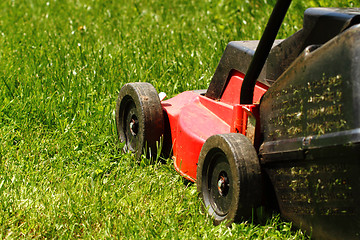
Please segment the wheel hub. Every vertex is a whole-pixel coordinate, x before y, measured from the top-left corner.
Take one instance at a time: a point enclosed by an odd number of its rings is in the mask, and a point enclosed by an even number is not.
[[[227,176],[228,175],[224,172],[221,172],[219,175],[217,185],[219,193],[223,197],[227,195],[229,191],[229,182]]]
[[[138,130],[139,124],[137,117],[134,115],[133,115],[130,121],[129,126],[130,131],[133,136],[136,136],[138,134]]]

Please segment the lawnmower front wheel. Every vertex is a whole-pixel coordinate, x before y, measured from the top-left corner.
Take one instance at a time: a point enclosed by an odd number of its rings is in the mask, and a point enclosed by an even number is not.
[[[197,170],[197,189],[209,214],[214,217],[214,224],[217,225],[224,221],[230,226],[234,222],[238,222],[243,219],[245,220],[252,217],[253,209],[261,205],[261,198],[262,180],[260,166],[257,154],[255,149],[251,143],[244,135],[235,133],[214,135],[207,139],[202,148],[199,158]]]
[[[121,89],[118,96],[115,113],[116,125],[120,142],[125,142],[124,150],[134,152],[136,159],[140,159],[141,154],[146,153],[147,157],[154,159],[159,154],[157,152],[161,137],[164,131],[164,124],[163,111],[157,91],[150,83],[142,82],[137,82],[133,83],[126,83]]]

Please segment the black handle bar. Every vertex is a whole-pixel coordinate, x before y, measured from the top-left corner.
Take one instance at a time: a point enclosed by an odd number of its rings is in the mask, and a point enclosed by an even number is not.
[[[278,0],[273,10],[263,34],[258,45],[253,58],[248,69],[246,74],[241,88],[240,103],[243,104],[252,104],[253,100],[253,94],[255,85],[268,56],[276,37],[284,18],[291,3],[291,0]]]

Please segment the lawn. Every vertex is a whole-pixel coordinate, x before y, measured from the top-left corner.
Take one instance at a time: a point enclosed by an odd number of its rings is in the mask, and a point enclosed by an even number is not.
[[[165,160],[165,164],[150,164],[144,157],[139,165],[135,163],[133,156],[121,153],[122,146],[118,143],[114,119],[114,111],[117,95],[122,85],[128,82],[142,81],[152,83],[158,91],[164,91],[170,97],[186,90],[206,88],[227,43],[233,40],[259,39],[276,0],[210,1],[181,0],[167,1],[143,0],[128,1],[62,0],[2,0],[0,6],[0,239],[30,238],[135,239],[169,238],[174,239],[226,238],[245,239],[307,239],[306,235],[276,215],[261,224],[246,222],[235,224],[229,229],[222,225],[214,227],[211,220],[202,210],[194,185],[185,185],[182,178],[173,169],[171,160]],[[322,6],[355,7],[355,1],[347,0],[326,1],[322,0],[301,1],[293,2],[278,37],[284,38],[302,28],[302,13],[307,7]]]

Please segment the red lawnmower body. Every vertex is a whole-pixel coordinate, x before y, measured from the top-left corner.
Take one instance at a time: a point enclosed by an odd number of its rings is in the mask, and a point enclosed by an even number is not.
[[[291,0],[278,0],[260,41],[235,41],[228,44],[206,91],[200,90],[184,92],[168,100],[162,101],[152,84],[141,82],[125,84],[120,90],[115,113],[116,123],[120,141],[125,143],[124,150],[134,152],[137,160],[144,154],[155,161],[162,153],[166,156],[171,152],[176,170],[187,179],[196,183],[197,189],[207,211],[213,218],[215,225],[225,221],[227,225],[254,217],[253,210],[262,205],[278,208],[283,216],[318,239],[359,239],[360,233],[360,157],[360,9],[312,8],[305,11],[303,28],[285,40],[274,40]],[[158,148],[163,137],[163,148]]]
[[[255,146],[259,144],[259,103],[261,98],[268,88],[267,86],[259,82],[256,83],[253,100],[253,104],[240,105],[240,91],[244,77],[244,74],[234,71],[220,100],[213,100],[199,93],[199,91],[187,91],[180,94],[173,98],[162,102],[162,106],[168,117],[171,131],[173,157],[175,169],[183,176],[187,179],[194,182],[196,178],[197,165],[201,149],[206,139],[213,135],[225,133],[240,133],[246,136],[252,141]]]

